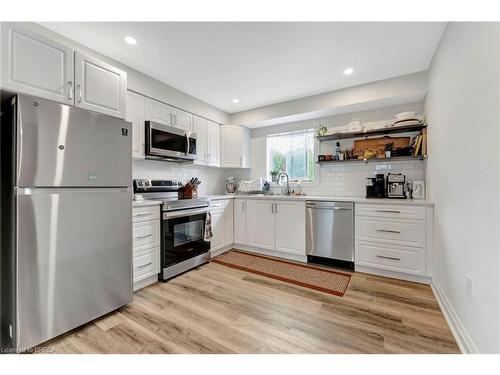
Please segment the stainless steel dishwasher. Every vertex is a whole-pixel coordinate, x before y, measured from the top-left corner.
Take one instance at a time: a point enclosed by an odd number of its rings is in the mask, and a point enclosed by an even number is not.
[[[308,262],[325,264],[347,268],[354,270],[354,204],[351,202],[306,201],[306,249]]]

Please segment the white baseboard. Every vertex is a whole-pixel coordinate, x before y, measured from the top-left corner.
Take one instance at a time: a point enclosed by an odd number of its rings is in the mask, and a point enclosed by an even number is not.
[[[431,287],[448,324],[457,343],[462,353],[469,354],[477,354],[478,350],[460,319],[435,276],[432,277]]]
[[[237,250],[241,250],[268,256],[273,257],[296,261],[300,262],[307,263],[307,255],[302,255],[294,254],[278,251],[269,250],[245,245],[233,244],[233,248]]]
[[[355,272],[359,272],[373,275],[380,276],[413,282],[425,284],[430,285],[431,281],[430,277],[425,276],[408,274],[404,273],[387,270],[383,269],[355,264]]]
[[[232,244],[215,250],[210,250],[210,258],[213,258],[217,256],[234,248],[234,245]]]
[[[135,292],[145,287],[154,283],[158,282],[158,276],[157,274],[144,279],[143,279],[133,283],[133,291]]]

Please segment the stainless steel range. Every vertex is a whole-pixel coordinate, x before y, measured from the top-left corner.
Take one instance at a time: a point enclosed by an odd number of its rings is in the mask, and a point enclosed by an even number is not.
[[[209,261],[210,242],[204,241],[206,215],[209,209],[209,198],[187,199],[178,200],[178,191],[184,186],[181,182],[166,180],[158,180],[136,179],[134,183],[134,193],[142,195],[145,199],[162,201],[161,210],[161,267],[160,280],[165,281],[181,273],[205,263]]]

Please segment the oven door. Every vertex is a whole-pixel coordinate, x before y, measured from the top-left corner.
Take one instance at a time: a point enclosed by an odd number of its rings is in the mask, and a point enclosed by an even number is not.
[[[196,159],[196,134],[189,132],[188,134],[182,130],[169,126],[148,121],[146,121],[146,156],[176,160],[192,160]]]
[[[204,242],[205,224],[207,208],[194,209],[166,212],[163,213],[162,229],[162,268],[166,268],[209,251],[210,247],[210,242]]]

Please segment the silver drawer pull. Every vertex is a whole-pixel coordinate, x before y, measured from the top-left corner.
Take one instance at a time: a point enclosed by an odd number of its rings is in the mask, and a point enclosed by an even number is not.
[[[149,234],[145,235],[136,237],[136,239],[144,239],[152,236],[152,234]]]
[[[377,229],[378,232],[392,233],[396,234],[400,234],[402,232],[394,230],[393,230]]]
[[[385,259],[398,261],[402,260],[400,258],[392,257],[384,256],[380,255],[376,255],[376,257]]]
[[[137,267],[137,269],[141,269],[146,267],[152,265],[152,262],[150,262],[148,263]]]
[[[377,209],[376,212],[385,213],[396,213],[400,214],[402,212],[398,210],[381,210]]]
[[[138,213],[140,214],[135,214],[134,217],[141,217],[150,216],[153,214],[149,213]]]

